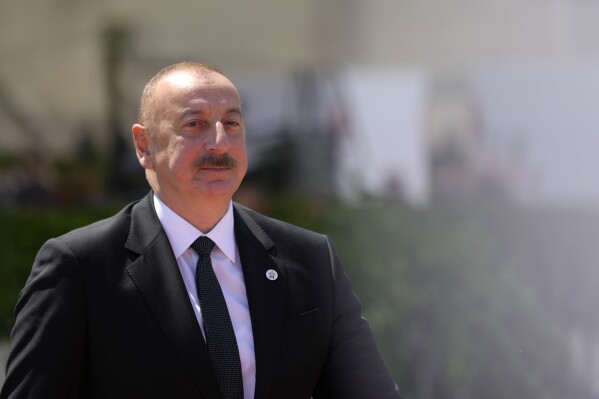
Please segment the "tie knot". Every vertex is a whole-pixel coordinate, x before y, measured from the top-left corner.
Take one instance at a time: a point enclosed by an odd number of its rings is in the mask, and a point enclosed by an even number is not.
[[[191,246],[198,254],[199,255],[203,255],[210,254],[215,245],[215,244],[211,239],[206,236],[200,236],[199,238],[194,241],[191,245]]]

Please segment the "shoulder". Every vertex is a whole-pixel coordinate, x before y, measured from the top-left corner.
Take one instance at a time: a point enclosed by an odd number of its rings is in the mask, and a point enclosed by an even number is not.
[[[127,205],[120,211],[111,217],[97,221],[88,225],[78,228],[64,234],[58,238],[64,241],[73,242],[79,239],[94,238],[98,239],[110,236],[119,236],[128,235],[132,210],[137,201]]]
[[[98,252],[115,245],[123,246],[126,241],[129,234],[132,210],[138,200],[126,206],[116,214],[110,217],[79,228],[75,229],[48,241],[48,243],[54,243],[69,248],[70,251],[75,252],[85,251]]]
[[[235,204],[235,210],[246,225],[256,233],[261,232],[274,240],[287,239],[299,239],[310,242],[321,243],[327,240],[326,236],[320,233],[309,230],[292,224],[263,215],[239,204]]]
[[[236,222],[236,231],[246,234],[258,240],[265,249],[277,248],[273,252],[288,265],[298,265],[301,270],[316,268],[324,272],[333,269],[337,259],[336,251],[332,242],[326,235],[266,216],[236,204],[236,218],[242,221],[242,226],[238,227]],[[323,268],[323,264],[330,267]]]

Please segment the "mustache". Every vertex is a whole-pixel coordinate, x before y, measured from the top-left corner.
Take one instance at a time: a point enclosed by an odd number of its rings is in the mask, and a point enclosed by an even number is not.
[[[214,167],[219,168],[233,168],[237,166],[237,161],[228,153],[221,154],[205,153],[196,159],[193,164],[193,167],[197,169]]]

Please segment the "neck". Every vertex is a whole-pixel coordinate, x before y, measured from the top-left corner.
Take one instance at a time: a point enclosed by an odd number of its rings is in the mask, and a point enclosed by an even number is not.
[[[205,234],[211,231],[227,212],[231,199],[216,199],[210,200],[200,199],[187,200],[180,198],[175,200],[169,197],[165,197],[163,193],[154,191],[160,200],[174,212],[180,216],[200,231]]]

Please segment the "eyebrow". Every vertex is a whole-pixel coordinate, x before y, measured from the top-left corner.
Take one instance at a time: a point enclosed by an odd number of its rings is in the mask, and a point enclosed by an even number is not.
[[[178,118],[183,119],[191,115],[203,115],[207,113],[203,110],[186,108],[180,115]],[[234,114],[242,115],[242,112],[240,107],[233,107],[228,109],[225,113],[225,115]]]
[[[228,109],[225,114],[231,114],[235,113],[241,115],[242,115],[242,112],[240,107],[233,107],[229,109]]]

